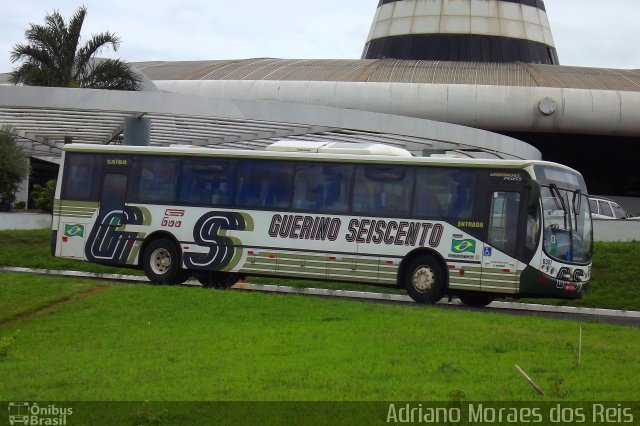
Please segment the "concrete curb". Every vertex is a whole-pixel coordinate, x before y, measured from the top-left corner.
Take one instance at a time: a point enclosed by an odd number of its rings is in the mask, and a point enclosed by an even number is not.
[[[261,285],[246,283],[238,283],[231,288],[238,290],[255,291],[270,293],[292,294],[342,298],[403,303],[415,303],[409,296],[397,294],[377,293],[347,290],[309,288],[302,288],[274,285]],[[513,310],[533,312],[623,318],[635,318],[640,319],[640,312],[636,311],[614,310],[608,309],[531,304],[495,301],[490,304],[489,308],[504,310]],[[33,274],[80,278],[101,279],[112,281],[122,281],[148,283],[147,277],[135,275],[107,274],[76,271],[65,271],[16,267],[0,267],[0,272],[29,273]],[[464,306],[459,300],[455,299],[450,303],[444,299],[437,304],[444,305],[457,305]],[[188,281],[185,285],[200,286],[197,281]]]

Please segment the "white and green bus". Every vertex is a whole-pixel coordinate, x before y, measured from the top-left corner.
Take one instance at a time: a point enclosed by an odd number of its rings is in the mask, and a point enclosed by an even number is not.
[[[155,147],[68,145],[63,154],[54,207],[52,249],[55,256],[142,269],[153,284],[178,284],[194,276],[206,287],[225,288],[246,276],[286,277],[402,286],[416,302],[434,303],[446,295],[457,295],[466,305],[483,306],[500,297],[536,297],[579,298],[584,294],[592,271],[592,223],[584,180],[578,172],[562,165],[539,161],[413,157],[408,151],[384,145],[280,141],[261,151],[212,149],[183,146]]]

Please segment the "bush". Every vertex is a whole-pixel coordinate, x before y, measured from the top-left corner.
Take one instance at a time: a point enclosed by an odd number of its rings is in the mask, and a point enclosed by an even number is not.
[[[43,186],[36,184],[34,186],[31,195],[37,208],[50,213],[53,211],[53,205],[55,194],[56,184],[56,180],[50,180]]]
[[[13,202],[19,183],[27,177],[30,171],[29,162],[17,142],[17,136],[11,127],[3,126],[0,130],[0,192],[8,203]]]
[[[26,207],[26,203],[23,201],[17,201],[14,206],[16,210],[17,209],[24,209]]]

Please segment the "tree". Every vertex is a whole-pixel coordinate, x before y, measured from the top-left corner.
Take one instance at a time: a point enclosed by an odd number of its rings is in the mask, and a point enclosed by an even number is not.
[[[11,128],[7,126],[3,126],[0,130],[0,193],[10,204],[15,198],[15,194],[21,181],[28,176],[30,169],[28,160],[21,148],[17,143],[17,136]]]
[[[9,81],[14,84],[21,84],[34,86],[75,87],[120,90],[140,90],[142,80],[127,63],[119,59],[98,59],[94,57],[109,45],[116,52],[121,40],[109,31],[94,35],[80,48],[80,35],[87,8],[83,6],[76,11],[67,24],[59,12],[55,11],[45,16],[45,25],[30,24],[30,28],[25,33],[27,44],[16,44],[11,53],[11,62],[23,61],[21,65],[10,74]]]

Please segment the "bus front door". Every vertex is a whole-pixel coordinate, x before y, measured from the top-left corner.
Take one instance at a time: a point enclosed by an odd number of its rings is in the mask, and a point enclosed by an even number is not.
[[[86,256],[91,261],[99,263],[122,264],[126,262],[131,248],[126,233],[119,231],[125,223],[125,200],[127,181],[127,175],[122,173],[106,173],[103,177],[98,218],[90,234],[86,249]]]
[[[486,292],[512,294],[518,292],[518,264],[516,260],[521,236],[519,232],[519,220],[521,213],[523,196],[521,192],[510,190],[496,190],[491,193],[491,202],[487,243],[483,247],[482,275],[481,288]]]

